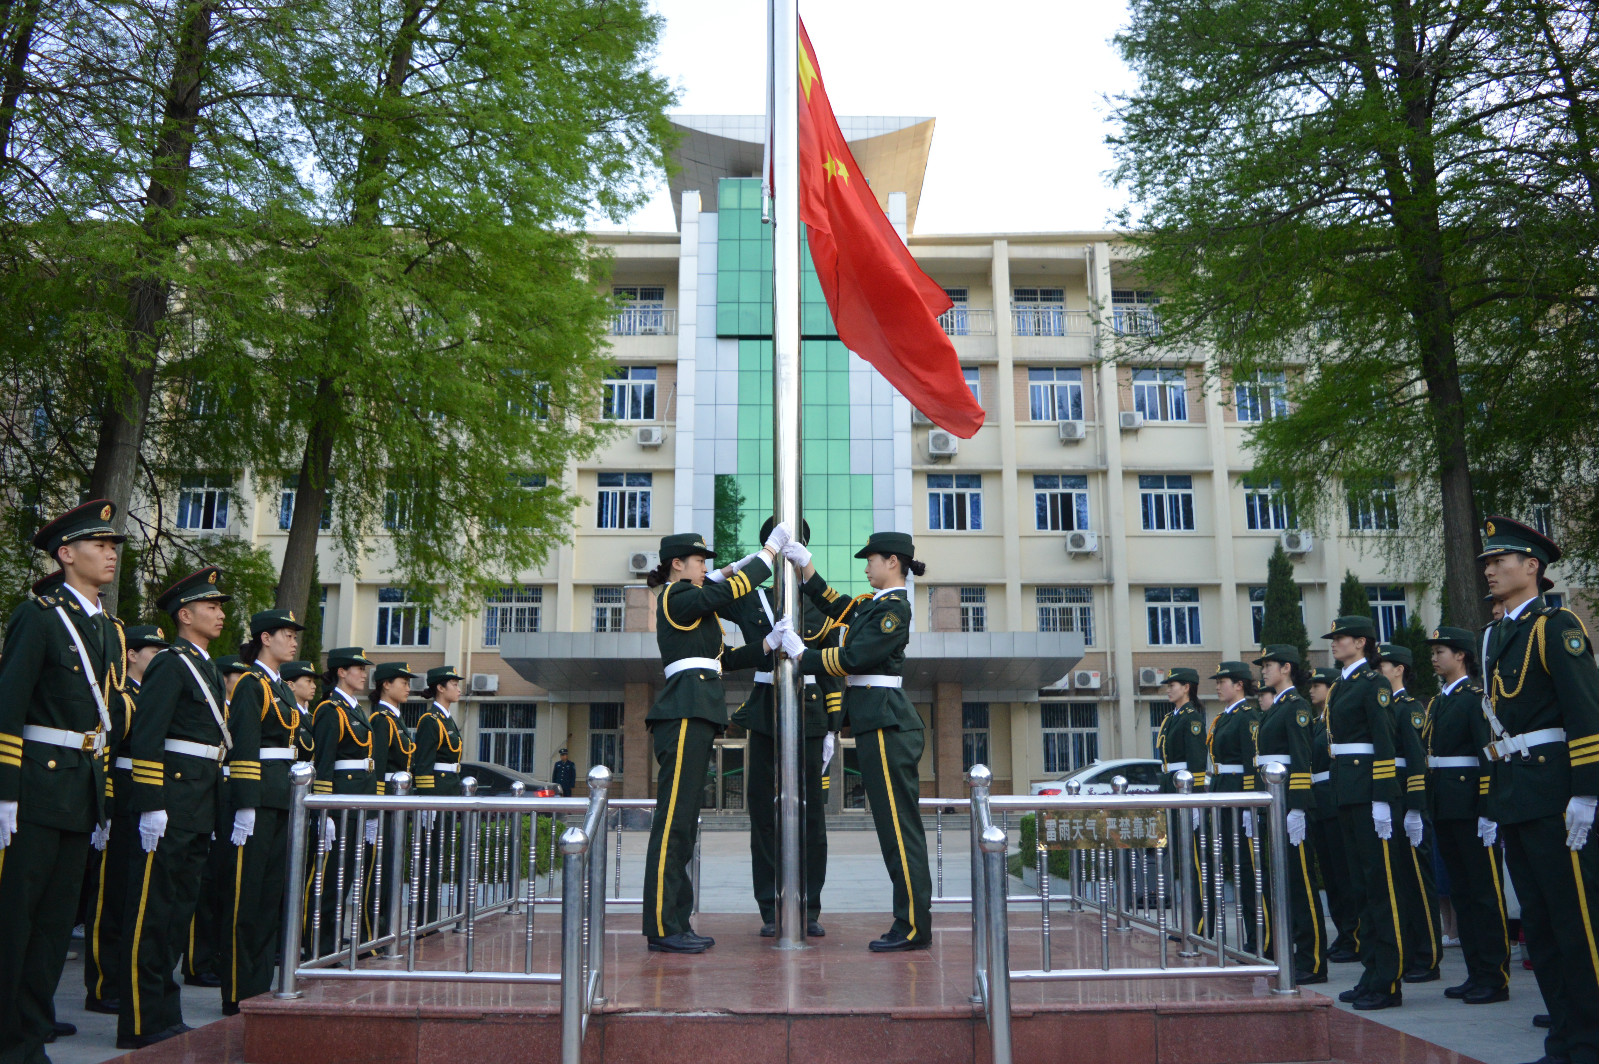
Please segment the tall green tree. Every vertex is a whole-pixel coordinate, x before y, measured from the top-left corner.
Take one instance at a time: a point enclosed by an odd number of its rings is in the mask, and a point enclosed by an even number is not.
[[[1410,650],[1413,658],[1413,678],[1408,687],[1408,693],[1420,700],[1424,706],[1440,689],[1438,678],[1431,666],[1431,648],[1427,643],[1428,632],[1417,615],[1412,613],[1404,626],[1393,634],[1393,644]]]
[[[1293,563],[1279,542],[1268,561],[1268,574],[1260,639],[1262,644],[1286,644],[1298,648],[1302,661],[1309,665],[1309,637],[1303,613],[1301,590],[1294,580]]]
[[[1364,585],[1354,573],[1347,570],[1339,589],[1338,616],[1367,616],[1370,612],[1370,601]]]

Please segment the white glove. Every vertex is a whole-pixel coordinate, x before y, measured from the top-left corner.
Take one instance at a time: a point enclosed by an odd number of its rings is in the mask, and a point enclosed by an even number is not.
[[[782,549],[783,556],[793,563],[795,567],[802,570],[811,563],[812,555],[808,548],[797,540],[791,540]]]
[[[726,579],[726,575],[723,570],[718,568],[708,571],[705,579],[712,583],[718,583],[722,582]]]
[[[242,847],[253,833],[256,821],[256,810],[251,808],[237,810],[234,818],[231,837],[231,844],[236,847]]]
[[[109,822],[104,824],[97,823],[91,834],[91,846],[97,851],[104,852],[109,841]]]
[[[18,830],[18,819],[19,801],[0,801],[0,852],[9,846],[12,838]]]
[[[420,812],[421,821],[427,831],[433,828],[437,818],[437,812],[433,810],[428,810]]]
[[[773,629],[763,641],[763,648],[770,652],[778,650],[783,644],[783,633],[791,629],[791,624],[787,616],[778,619],[774,625]]]
[[[365,823],[365,840],[367,845],[375,845],[377,836],[379,821],[377,817],[371,817]]]
[[[1596,805],[1599,805],[1599,797],[1591,796],[1573,796],[1569,801],[1565,816],[1568,833],[1567,846],[1574,851],[1582,850],[1588,840],[1588,836],[1595,819]]]
[[[1413,848],[1419,847],[1423,842],[1424,828],[1421,812],[1414,810],[1410,810],[1405,813],[1403,822],[1404,832]]]
[[[785,522],[779,522],[773,529],[764,545],[765,549],[769,550],[775,556],[783,553],[785,547],[793,537],[791,531]]]
[[[1200,829],[1203,820],[1202,811],[1198,807],[1191,809],[1191,825],[1194,830]]]
[[[1287,812],[1286,819],[1287,838],[1290,844],[1297,847],[1304,841],[1307,833],[1307,819],[1304,809],[1294,809]]]
[[[321,834],[321,849],[323,853],[330,852],[334,845],[336,836],[336,825],[333,819],[325,816]]]
[[[1250,809],[1241,810],[1241,820],[1243,833],[1247,839],[1254,839],[1254,828],[1255,824],[1254,811]]]
[[[1497,836],[1497,823],[1487,818],[1478,817],[1477,835],[1485,847],[1493,846]]]
[[[788,628],[782,634],[782,644],[785,655],[792,659],[800,659],[806,649],[803,637],[795,630]]]
[[[1391,839],[1393,829],[1390,805],[1386,802],[1373,801],[1371,805],[1375,831],[1378,837],[1383,840]]]
[[[834,733],[828,732],[824,737],[822,754],[823,752],[822,767],[824,771],[832,759],[836,750],[837,741]]]
[[[144,852],[151,853],[155,851],[160,840],[164,836],[168,823],[168,814],[164,809],[144,812],[140,816],[139,823],[140,843]]]
[[[754,559],[760,556],[760,551],[756,551],[744,556],[736,562],[732,564],[731,569],[734,571],[740,571],[744,568]]]

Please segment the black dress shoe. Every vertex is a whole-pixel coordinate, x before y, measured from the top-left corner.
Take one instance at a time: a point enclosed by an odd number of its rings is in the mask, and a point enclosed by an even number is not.
[[[772,938],[776,936],[777,926],[775,922],[767,922],[762,925],[759,933],[761,938]]]
[[[818,921],[813,919],[807,921],[807,936],[815,938],[826,937],[826,931]]]
[[[1307,985],[1322,984],[1328,982],[1328,976],[1324,973],[1296,972],[1294,977],[1297,985]]]
[[[227,1017],[239,1015],[240,1011],[238,1003],[234,1002],[223,1002],[222,1007],[222,1014]]]
[[[1441,980],[1441,973],[1437,968],[1431,969],[1422,969],[1406,972],[1403,976],[1403,983],[1421,983]]]
[[[709,947],[700,940],[691,938],[683,933],[662,937],[648,937],[648,951],[681,954],[697,954],[705,952]]]
[[[211,972],[203,972],[196,975],[185,975],[184,984],[188,986],[212,988],[220,988],[222,984],[220,977]]]
[[[1444,993],[1447,998],[1454,999],[1462,999],[1471,991],[1476,988],[1476,984],[1470,978],[1466,982],[1446,988]]]
[[[1464,1003],[1473,1005],[1486,1004],[1508,1001],[1509,997],[1508,987],[1496,987],[1483,986],[1474,988],[1463,997]]]
[[[1550,1014],[1535,1014],[1532,1020],[1532,1024],[1535,1028],[1548,1029],[1552,1028],[1552,1018]]]
[[[1362,986],[1358,986],[1342,992],[1337,996],[1340,1002],[1352,1004],[1367,994],[1367,990]]]
[[[1328,961],[1335,963],[1348,963],[1357,962],[1359,959],[1358,953],[1351,950],[1333,950],[1328,955]]]
[[[1402,1006],[1403,1002],[1402,993],[1397,991],[1391,994],[1374,991],[1370,991],[1353,1003],[1353,1008],[1358,1011],[1372,1011]]]
[[[928,949],[931,942],[925,939],[914,942],[902,936],[890,935],[869,943],[869,950],[873,952],[902,952]]]
[[[53,1022],[53,1035],[56,1037],[66,1037],[74,1035],[78,1033],[78,1028],[73,1023],[57,1020]]]
[[[698,942],[709,948],[715,945],[715,939],[711,937],[700,935],[691,928],[683,933],[684,937],[690,940]]]
[[[103,998],[97,998],[91,995],[85,998],[84,1009],[90,1012],[111,1015],[117,1015],[120,1010],[120,1003],[119,999]]]

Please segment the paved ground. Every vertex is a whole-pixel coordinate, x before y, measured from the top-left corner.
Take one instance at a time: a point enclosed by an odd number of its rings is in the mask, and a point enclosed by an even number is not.
[[[1516,1064],[1542,1056],[1542,1033],[1531,1026],[1531,1016],[1543,1009],[1531,974],[1513,959],[1511,1001],[1502,1004],[1472,1007],[1443,998],[1442,988],[1464,980],[1459,948],[1447,949],[1442,981],[1406,987],[1405,1007],[1362,1015],[1490,1064]],[[824,925],[827,912],[889,912],[891,905],[890,891],[873,832],[846,830],[829,833],[829,880],[823,895]],[[719,831],[702,834],[701,910],[706,912],[745,913],[758,920],[750,886],[748,836],[739,832]],[[115,1018],[83,1012],[82,961],[68,961],[57,998],[58,1017],[79,1025],[79,1034],[49,1047],[55,1064],[94,1064],[115,1057]],[[963,829],[945,833],[944,894],[967,895],[969,874]],[[638,897],[642,890],[644,835],[629,831],[623,835],[622,896]],[[211,989],[184,988],[183,1003],[185,1021],[196,1027],[221,1018],[219,992]],[[1359,965],[1334,965],[1328,985],[1312,988],[1334,995],[1356,982]],[[935,921],[965,921],[965,914],[935,908]],[[929,854],[936,853],[936,837],[929,831]],[[614,886],[614,868],[607,885]],[[1017,884],[1018,894],[1029,889]]]

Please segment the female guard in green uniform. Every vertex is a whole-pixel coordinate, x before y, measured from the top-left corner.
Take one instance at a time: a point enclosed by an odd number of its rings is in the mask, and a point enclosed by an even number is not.
[[[461,794],[461,766],[463,743],[458,723],[453,719],[452,708],[462,697],[462,676],[451,666],[439,666],[426,673],[427,687],[424,693],[429,705],[418,722],[412,765],[418,793],[435,796],[457,796]],[[446,856],[442,829],[432,830],[439,820],[431,812],[423,815],[425,835],[424,865],[426,870],[425,922],[430,923],[438,918],[441,871]]]
[[[1396,732],[1396,770],[1405,792],[1403,832],[1409,845],[1396,845],[1396,852],[1403,866],[1396,883],[1401,909],[1401,925],[1407,937],[1405,944],[1406,969],[1402,981],[1415,983],[1439,980],[1441,955],[1439,906],[1432,864],[1432,829],[1425,816],[1428,805],[1424,706],[1406,690],[1413,685],[1413,654],[1408,648],[1385,643],[1379,645],[1380,669],[1392,688],[1392,710]]]
[[[325,696],[314,712],[313,727],[315,781],[313,794],[376,795],[373,730],[366,709],[359,704],[359,693],[365,691],[370,661],[359,646],[329,649],[327,656],[327,671],[323,678]],[[337,949],[334,924],[343,900],[339,895],[339,868],[326,857],[336,841],[333,817],[325,817],[317,829],[323,882],[320,912],[320,940],[316,945],[317,953],[325,955]],[[356,847],[362,843],[359,814],[342,815],[347,838],[343,854],[343,880],[346,891],[352,886]],[[306,907],[308,932],[314,919],[310,905]],[[308,881],[308,892],[315,884]]]
[[[409,694],[411,681],[415,676],[404,663],[387,662],[378,665],[373,671],[375,689],[371,698],[369,714],[373,732],[374,777],[379,795],[391,793],[397,773],[411,771],[415,743],[411,732],[404,722],[401,709]],[[386,833],[380,853],[376,843],[380,817],[370,815],[365,826],[367,852],[363,911],[368,917],[376,911],[380,917],[375,926],[367,922],[365,933],[369,939],[389,933],[390,877],[395,866],[393,859],[396,840]]]
[[[1209,754],[1207,746],[1204,708],[1198,700],[1199,673],[1191,668],[1175,668],[1168,672],[1165,691],[1174,708],[1162,723],[1157,740],[1157,755],[1162,761],[1161,789],[1163,793],[1177,793],[1175,774],[1181,770],[1192,774],[1195,794],[1207,786]],[[1191,835],[1191,905],[1194,934],[1206,934],[1205,912],[1206,899],[1199,837],[1197,833]]]
[[[742,570],[720,580],[706,581],[705,559],[715,554],[697,533],[681,533],[661,538],[660,565],[646,578],[649,586],[662,588],[657,600],[657,639],[666,679],[647,717],[657,764],[656,804],[646,861],[642,924],[651,952],[701,954],[715,942],[694,933],[689,923],[694,900],[687,868],[694,850],[705,779],[715,736],[729,724],[721,673],[724,648],[718,612],[768,578],[790,531],[780,523],[762,550]]]
[[[1329,963],[1351,963],[1359,960],[1358,921],[1362,906],[1357,885],[1351,875],[1338,818],[1338,807],[1331,780],[1331,757],[1326,722],[1326,708],[1331,687],[1338,677],[1338,669],[1317,668],[1311,671],[1307,691],[1313,710],[1312,789],[1315,805],[1309,830],[1322,883],[1327,896],[1327,905],[1337,932],[1330,945],[1327,956]]]
[[[1241,661],[1223,661],[1210,679],[1217,681],[1218,693],[1224,708],[1213,723],[1210,742],[1212,768],[1208,786],[1212,793],[1237,793],[1254,789],[1254,737],[1262,717],[1255,697],[1254,678],[1249,666]],[[1253,810],[1223,810],[1218,814],[1223,868],[1217,874],[1233,873],[1241,917],[1244,924],[1244,951],[1256,953],[1257,894],[1255,885],[1256,869],[1251,841],[1255,836]],[[1263,920],[1261,924],[1269,938],[1270,929]],[[1219,935],[1224,929],[1218,924],[1215,930]],[[1213,899],[1217,888],[1212,885]]]
[[[824,613],[850,625],[839,648],[807,649],[800,658],[801,670],[845,679],[844,720],[853,730],[862,775],[885,863],[893,885],[894,924],[886,934],[868,945],[874,953],[926,949],[931,943],[931,881],[927,859],[925,833],[919,813],[919,762],[924,745],[923,723],[901,686],[912,609],[905,586],[907,574],[923,575],[925,564],[915,561],[912,537],[907,533],[877,532],[855,556],[866,559],[865,575],[876,593],[851,600],[827,587],[806,560],[804,590]]]

